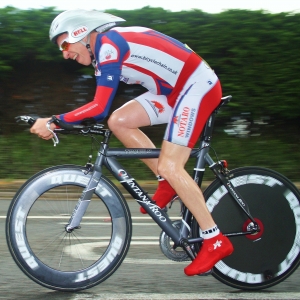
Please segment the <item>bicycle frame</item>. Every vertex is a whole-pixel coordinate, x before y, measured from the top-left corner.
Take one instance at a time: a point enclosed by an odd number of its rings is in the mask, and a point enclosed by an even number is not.
[[[71,231],[80,225],[80,222],[96,188],[99,183],[101,184],[102,166],[104,165],[132,196],[147,212],[151,217],[173,241],[176,246],[182,246],[193,260],[195,256],[189,245],[195,243],[200,243],[204,240],[200,238],[188,238],[190,231],[189,225],[192,217],[191,213],[184,205],[182,220],[183,226],[179,230],[172,225],[172,222],[165,211],[156,205],[153,201],[143,189],[123,166],[118,162],[117,158],[132,158],[137,159],[158,158],[160,153],[160,149],[136,148],[109,148],[108,143],[111,135],[111,131],[107,129],[101,129],[99,134],[103,135],[104,139],[100,147],[93,169],[92,176],[87,186],[84,190],[72,215],[68,226],[66,227],[67,231]],[[199,148],[192,149],[190,157],[196,157],[196,161],[193,174],[194,181],[201,187],[206,164],[210,168],[219,179],[228,191],[228,192],[237,203],[252,222],[252,228],[246,232],[222,233],[228,236],[237,236],[241,235],[252,234],[259,231],[259,227],[251,215],[247,204],[231,184],[226,172],[220,162],[216,163],[209,154],[212,132],[216,113],[221,105],[229,101],[231,97],[224,98],[222,103],[214,112],[210,117],[207,122],[201,138]]]
[[[91,164],[91,155],[85,166],[71,165],[61,165],[50,167],[35,174],[22,185],[12,200],[7,212],[6,225],[6,240],[13,259],[24,273],[31,279],[45,287],[63,291],[76,291],[92,287],[102,282],[114,273],[124,260],[129,250],[132,234],[132,222],[130,208],[119,188],[119,182],[158,225],[162,230],[159,237],[159,245],[162,252],[169,260],[177,261],[194,260],[197,252],[202,251],[203,241],[200,227],[201,221],[181,202],[181,220],[169,218],[167,210],[159,208],[147,193],[120,163],[123,159],[153,159],[162,154],[160,149],[118,148],[109,148],[109,141],[112,134],[103,124],[85,125],[65,124],[53,116],[49,123],[58,123],[58,128],[52,133],[79,134],[90,137],[98,143],[95,136],[101,136],[96,158]],[[244,166],[228,171],[226,162],[218,159],[213,160],[209,154],[215,117],[219,107],[229,101],[230,97],[222,99],[221,104],[208,119],[200,138],[200,142],[197,149],[191,149],[194,166],[192,178],[200,188],[208,165],[216,178],[203,193],[208,208],[223,235],[230,237],[240,237],[232,240],[235,250],[232,256],[217,264],[203,276],[211,274],[218,280],[232,287],[240,289],[253,290],[271,287],[284,280],[293,273],[300,264],[300,253],[298,245],[300,193],[296,186],[282,174],[267,168],[252,166]],[[29,116],[20,116],[16,119],[32,125],[36,120]],[[117,187],[106,176],[108,170],[118,182]]]

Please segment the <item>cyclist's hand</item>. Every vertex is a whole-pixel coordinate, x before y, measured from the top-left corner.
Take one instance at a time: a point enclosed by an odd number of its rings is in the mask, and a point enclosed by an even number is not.
[[[37,135],[41,138],[47,140],[48,140],[54,137],[53,136],[51,132],[47,129],[46,125],[47,123],[51,118],[38,118],[32,127],[31,126],[30,132]],[[51,122],[50,127],[53,131],[56,127],[56,125],[52,123]]]

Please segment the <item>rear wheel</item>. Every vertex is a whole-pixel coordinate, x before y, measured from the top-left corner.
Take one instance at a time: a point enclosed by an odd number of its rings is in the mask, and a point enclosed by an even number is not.
[[[268,169],[253,167],[238,168],[231,171],[229,177],[232,184],[248,204],[251,214],[255,219],[261,229],[257,234],[232,237],[230,239],[234,247],[234,251],[232,255],[217,263],[213,269],[213,275],[223,283],[236,288],[250,290],[268,288],[284,280],[293,273],[300,263],[300,242],[299,238],[300,220],[300,194],[296,187],[286,178],[280,174]],[[216,179],[204,192],[207,205],[216,223],[223,234],[245,231],[251,226],[249,219],[228,193],[225,187]],[[197,222],[193,220],[193,232],[197,237],[201,234]]]
[[[23,186],[14,198],[8,211],[6,227],[7,243],[14,260],[23,272],[34,281],[48,288],[66,291],[74,291],[89,288],[107,279],[118,268],[125,257],[129,247],[131,236],[131,219],[129,209],[123,197],[112,183],[106,178],[102,177],[88,207],[79,227],[69,232],[66,230],[66,226],[82,192],[92,175],[86,175],[84,168],[73,166],[59,166],[39,173],[27,182]]]

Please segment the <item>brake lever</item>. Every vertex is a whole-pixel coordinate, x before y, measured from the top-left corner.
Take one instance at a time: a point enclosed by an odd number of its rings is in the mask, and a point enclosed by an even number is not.
[[[59,140],[56,134],[50,127],[51,123],[52,123],[52,119],[50,119],[46,124],[46,126],[48,130],[49,131],[50,131],[53,136],[52,140],[54,145],[54,148],[58,143],[59,145]]]

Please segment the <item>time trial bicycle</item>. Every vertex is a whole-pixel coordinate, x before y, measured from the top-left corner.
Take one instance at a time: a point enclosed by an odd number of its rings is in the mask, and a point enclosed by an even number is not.
[[[146,211],[162,230],[159,240],[161,249],[168,258],[177,261],[192,260],[200,249],[203,241],[200,228],[190,211],[182,204],[181,220],[170,220],[167,210],[158,208],[147,193],[120,163],[117,159],[158,158],[161,149],[119,148],[109,148],[109,141],[112,133],[101,124],[89,126],[59,124],[62,127],[55,132],[93,136],[99,135],[103,137],[94,163],[88,162],[86,166],[68,165],[54,166],[37,173],[23,184],[14,197],[8,210],[6,224],[6,234],[8,246],[12,256],[19,268],[31,279],[47,288],[64,291],[75,291],[90,288],[104,281],[118,269],[127,254],[130,244],[132,232],[131,216],[126,200],[116,185],[102,173],[103,166],[117,179],[130,194]],[[272,170],[259,167],[243,167],[232,170],[228,170],[226,161],[220,160],[214,161],[209,154],[214,121],[220,107],[230,101],[231,96],[226,96],[209,118],[201,136],[199,147],[191,150],[191,157],[196,159],[192,177],[201,186],[206,165],[214,173],[215,179],[204,192],[207,206],[222,233],[230,238],[234,248],[233,254],[218,262],[210,272],[216,279],[234,288],[252,290],[267,288],[283,281],[295,271],[300,262],[300,217],[300,193],[293,183],[284,176]],[[32,125],[35,119],[23,115],[20,119]],[[55,134],[55,143],[59,142]]]

